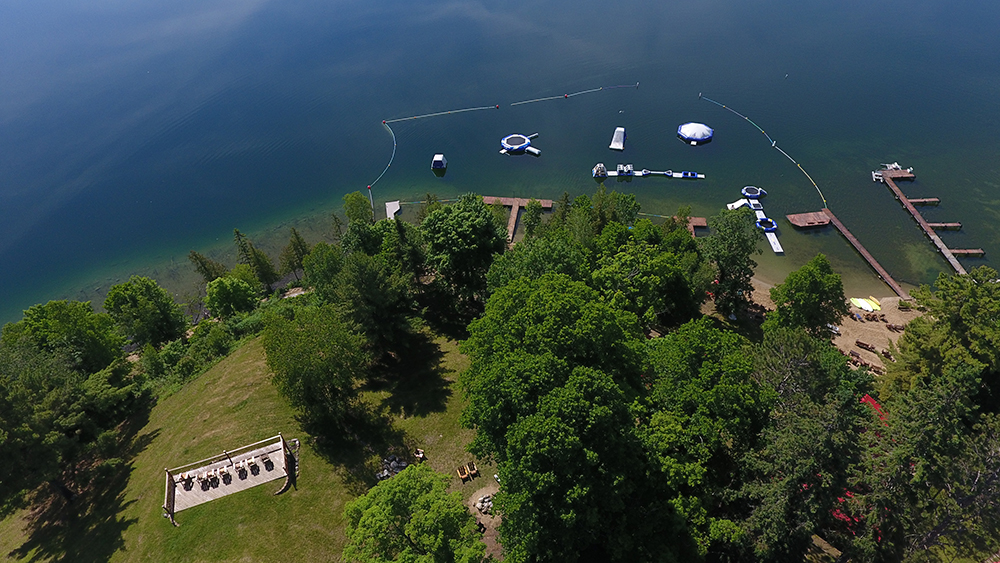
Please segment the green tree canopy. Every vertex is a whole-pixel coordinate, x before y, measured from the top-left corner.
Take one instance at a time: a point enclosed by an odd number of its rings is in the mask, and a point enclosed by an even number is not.
[[[428,247],[427,261],[451,288],[455,295],[467,302],[482,299],[486,286],[485,276],[496,255],[502,253],[506,246],[506,234],[496,227],[489,209],[483,202],[481,197],[467,193],[456,203],[434,211],[424,221],[421,228],[425,235]]]
[[[51,301],[44,305],[34,305],[26,310],[21,321],[4,325],[2,341],[16,341],[23,337],[37,347],[47,351],[65,353],[75,369],[90,373],[101,370],[123,355],[122,350],[125,340],[117,330],[111,317],[105,313],[95,313],[89,302],[67,301]]]
[[[433,471],[427,463],[408,467],[390,479],[381,482],[362,496],[346,505],[345,510],[347,542],[343,551],[345,561],[361,563],[403,562],[422,563],[479,563],[485,560],[485,544],[480,541],[475,519],[464,505],[462,496],[459,492],[447,493],[449,478]]]
[[[369,358],[364,351],[364,339],[353,331],[332,305],[289,309],[292,318],[280,313],[271,314],[266,317],[263,341],[268,366],[274,374],[273,380],[277,388],[306,419],[318,423],[338,422],[342,420],[355,395],[354,384],[365,376]]]
[[[4,339],[0,345],[0,455],[10,463],[0,464],[0,517],[25,504],[25,494],[50,480],[60,481],[65,470],[90,452],[98,442],[113,441],[113,429],[130,411],[138,392],[129,375],[130,368],[126,362],[120,361],[95,373],[85,374],[73,370],[69,350],[61,347],[51,351],[40,348],[25,333],[15,340],[12,333],[5,331]],[[80,468],[80,479],[84,480],[85,468]]]
[[[254,288],[244,281],[236,278],[222,277],[208,283],[206,290],[205,306],[215,315],[222,318],[227,318],[239,313],[251,312],[257,305],[257,293]]]
[[[322,242],[318,242],[303,260],[306,284],[314,288],[316,292],[325,302],[335,302],[334,294],[337,284],[337,278],[344,264],[344,254],[340,247]]]
[[[770,289],[770,295],[777,309],[767,317],[765,328],[777,326],[802,328],[812,335],[818,337],[830,334],[828,325],[837,325],[849,311],[844,294],[840,275],[834,272],[827,258],[823,254],[819,254],[806,264],[786,277],[785,282]]]
[[[128,281],[111,287],[104,302],[104,308],[125,335],[131,337],[135,343],[157,345],[180,337],[187,325],[186,319],[171,295],[150,278],[133,275]]]
[[[490,292],[494,292],[511,282],[522,277],[534,279],[548,273],[565,274],[575,281],[587,281],[590,275],[586,252],[583,246],[572,238],[565,230],[548,231],[544,236],[526,239],[495,259],[487,274],[487,284]]]
[[[663,251],[658,247],[630,239],[614,253],[606,255],[601,259],[593,273],[593,284],[613,307],[631,312],[641,319],[646,327],[656,327],[684,322],[699,314],[700,300],[695,298],[678,257],[672,253]]]
[[[347,255],[335,282],[331,302],[336,303],[346,318],[364,335],[370,355],[379,360],[388,359],[391,355],[400,353],[407,343],[412,331],[410,319],[414,308],[407,291],[407,280],[394,272],[383,261],[361,253]]]
[[[714,288],[716,308],[722,314],[728,316],[734,314],[749,303],[753,288],[751,280],[757,264],[751,256],[759,253],[758,244],[763,237],[762,231],[755,226],[752,211],[746,207],[741,207],[735,210],[725,210],[708,220],[713,232],[711,236],[699,239],[706,257],[717,265],[718,281]]]

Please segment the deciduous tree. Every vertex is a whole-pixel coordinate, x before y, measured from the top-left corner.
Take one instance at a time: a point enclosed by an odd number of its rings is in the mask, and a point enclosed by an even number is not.
[[[355,395],[354,384],[365,376],[369,358],[364,351],[364,339],[353,331],[332,305],[292,309],[293,319],[281,314],[267,315],[263,339],[267,365],[274,374],[274,382],[279,390],[306,419],[317,423],[338,422],[342,419]]]
[[[449,477],[434,472],[427,463],[408,467],[390,479],[381,482],[362,496],[348,504],[345,508],[347,542],[342,554],[346,561],[360,563],[405,562],[424,563],[479,563],[484,561],[485,545],[480,541],[475,519],[464,506],[461,494],[457,492],[447,493]]]
[[[716,308],[722,314],[728,316],[733,315],[749,303],[753,288],[751,281],[757,264],[751,256],[759,253],[758,244],[763,237],[762,231],[755,226],[752,211],[746,207],[741,207],[735,210],[724,210],[718,215],[709,219],[709,225],[713,231],[711,236],[700,239],[704,253],[708,259],[715,263],[718,272],[717,283],[714,289]]]
[[[206,307],[215,315],[221,318],[227,318],[239,313],[251,312],[257,306],[257,291],[243,280],[227,277],[221,277],[207,284],[205,303]]]
[[[95,313],[89,302],[67,301],[51,301],[44,305],[34,305],[26,310],[21,321],[3,326],[3,341],[16,341],[23,336],[40,349],[52,352],[64,352],[71,361],[74,368],[91,374],[108,366],[116,359],[122,357],[122,350],[125,340],[116,329],[114,321],[105,313]]]
[[[495,256],[503,252],[506,246],[506,236],[495,224],[489,209],[478,195],[468,194],[461,197],[457,203],[435,211],[428,216],[421,226],[428,244],[427,261],[452,289],[455,295],[467,303],[481,300],[486,287],[486,274]]]
[[[770,289],[771,298],[777,309],[767,317],[765,328],[779,326],[805,329],[810,334],[816,337],[829,335],[828,325],[837,325],[849,311],[844,294],[840,275],[834,272],[827,258],[823,254],[819,254],[798,270],[789,273],[784,282]]]
[[[122,334],[132,338],[133,342],[141,345],[148,343],[155,346],[167,341],[174,340],[182,335],[187,324],[183,314],[171,295],[150,278],[133,275],[128,281],[111,287],[104,302],[105,309],[121,330]]]

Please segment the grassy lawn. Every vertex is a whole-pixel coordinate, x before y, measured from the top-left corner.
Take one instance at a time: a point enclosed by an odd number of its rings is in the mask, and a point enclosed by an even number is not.
[[[23,561],[164,561],[277,560],[292,554],[305,561],[339,561],[344,539],[343,506],[372,485],[379,460],[390,452],[402,454],[418,446],[424,449],[433,468],[453,477],[454,488],[468,497],[492,478],[493,467],[481,464],[482,478],[461,485],[453,470],[473,458],[464,449],[472,434],[457,425],[463,404],[456,383],[457,373],[467,365],[454,342],[426,337],[403,372],[379,385],[369,385],[361,395],[370,415],[352,423],[349,435],[325,431],[322,438],[314,437],[297,422],[292,411],[270,383],[260,340],[250,341],[196,380],[160,402],[123,432],[125,469],[98,490],[88,491],[70,506],[57,499],[35,513],[21,512],[0,522],[0,556]],[[278,434],[301,440],[301,474],[296,488],[278,497],[272,495],[283,483],[279,480],[178,513],[176,529],[162,515],[164,469],[203,458]]]

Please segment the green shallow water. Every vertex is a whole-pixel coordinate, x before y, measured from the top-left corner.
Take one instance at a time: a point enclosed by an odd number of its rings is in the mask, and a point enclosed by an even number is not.
[[[393,145],[380,120],[498,103],[501,108],[391,124],[398,140],[396,160],[372,191],[380,214],[387,199],[417,200],[428,191],[447,197],[470,191],[491,195],[551,198],[596,190],[589,171],[595,163],[633,162],[637,168],[694,170],[708,175],[698,182],[647,178],[607,186],[636,194],[646,212],[667,215],[688,204],[696,215],[713,215],[750,183],[766,188],[765,210],[779,220],[784,256],[760,255],[759,277],[776,282],[820,251],[829,256],[851,295],[891,294],[833,228],[798,233],[780,218],[789,213],[818,210],[823,204],[810,182],[748,122],[697,97],[700,92],[752,118],[818,182],[831,208],[897,280],[905,284],[929,283],[948,267],[886,187],[871,182],[870,172],[884,161],[915,167],[917,181],[900,185],[911,197],[941,197],[941,206],[922,208],[928,221],[961,221],[964,230],[941,234],[950,247],[984,247],[987,258],[962,260],[966,267],[989,263],[1000,250],[998,124],[1000,6],[982,1],[947,6],[900,1],[806,5],[787,1],[751,6],[726,1],[679,5],[640,1],[610,7],[596,2],[497,5],[473,2],[286,3],[209,0],[108,6],[38,3],[0,6],[0,73],[9,78],[0,83],[0,265],[0,321],[14,320],[30,304],[65,297],[100,300],[107,287],[135,272],[152,274],[181,296],[195,285],[185,254],[195,248],[232,261],[231,238],[234,226],[254,236],[276,255],[290,225],[299,225],[315,240],[329,233],[328,217],[346,192],[364,188],[384,169]],[[541,158],[500,156],[498,140],[509,133],[537,133]],[[689,120],[707,123],[717,131],[714,142],[694,149],[676,140],[676,127]],[[516,106],[512,102],[638,81],[641,85]],[[437,151],[448,155],[449,171],[441,180],[429,173],[430,158]],[[606,148],[616,125],[629,131],[624,154]]]

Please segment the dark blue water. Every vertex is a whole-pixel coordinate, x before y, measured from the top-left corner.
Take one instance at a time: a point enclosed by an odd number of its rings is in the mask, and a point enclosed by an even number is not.
[[[343,193],[363,188],[380,174],[393,148],[382,120],[444,110],[499,104],[501,108],[393,124],[398,143],[397,159],[373,191],[378,209],[388,199],[414,200],[431,190],[444,197],[464,192],[541,197],[594,192],[593,163],[633,162],[637,168],[696,170],[709,176],[699,183],[650,177],[608,187],[636,193],[646,213],[671,214],[684,204],[700,215],[714,214],[748,183],[768,189],[766,208],[770,216],[820,209],[822,202],[810,182],[749,123],[698,98],[701,92],[751,117],[817,180],[831,207],[894,276],[908,284],[929,283],[948,267],[884,186],[870,182],[870,171],[883,161],[915,167],[917,182],[901,186],[912,197],[940,196],[941,207],[924,209],[929,221],[962,221],[963,231],[942,235],[949,246],[986,248],[987,259],[964,261],[967,267],[987,263],[1000,249],[1000,115],[996,103],[1000,89],[1000,5],[994,2],[843,2],[834,4],[790,2],[608,3],[341,2],[222,0],[154,0],[142,3],[10,2],[0,4],[0,280],[0,321],[14,320],[31,304],[57,298],[99,299],[108,286],[135,272],[151,274],[181,296],[193,284],[185,254],[195,248],[228,259],[234,226],[277,250],[290,225],[309,226],[314,237],[322,236]],[[796,233],[784,222],[780,234],[786,256],[761,255],[761,275],[777,281],[818,252],[828,253],[851,292],[889,294],[846,243],[835,232]],[[501,136],[537,132],[542,158],[507,158],[497,153]],[[713,143],[692,149],[675,139],[676,127],[689,120],[706,122],[717,130]],[[640,86],[512,107],[511,102],[638,81]],[[628,141],[624,155],[606,149],[615,126],[628,127]],[[436,179],[428,169],[433,153],[445,152],[450,164],[446,178]]]

